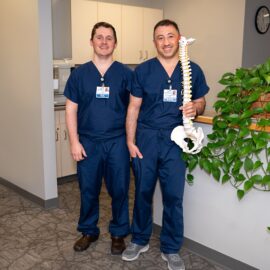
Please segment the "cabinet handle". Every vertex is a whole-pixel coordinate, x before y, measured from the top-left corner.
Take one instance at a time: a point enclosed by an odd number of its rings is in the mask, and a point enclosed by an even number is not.
[[[143,54],[142,50],[139,51],[140,57],[139,55],[139,60],[142,60],[143,58]]]
[[[148,52],[149,51],[145,50],[145,58],[142,60],[147,60],[148,58]]]
[[[64,140],[67,140],[67,132],[68,131],[64,130]]]
[[[56,138],[56,142],[59,141],[59,133],[58,135],[59,128],[57,128],[56,131],[56,136],[55,134]]]

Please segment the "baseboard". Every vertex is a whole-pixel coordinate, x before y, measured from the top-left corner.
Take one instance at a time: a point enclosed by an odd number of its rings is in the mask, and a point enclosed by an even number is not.
[[[210,248],[205,246],[190,239],[186,238],[184,238],[183,247],[184,247],[204,258],[229,269],[233,270],[237,269],[238,270],[260,270],[257,268],[255,268],[242,262],[228,256]],[[153,232],[159,235],[161,231],[161,226],[154,224]]]
[[[9,188],[25,198],[33,202],[46,209],[59,207],[58,206],[58,198],[48,199],[50,200],[44,200],[29,192],[4,179],[0,177],[0,184]]]

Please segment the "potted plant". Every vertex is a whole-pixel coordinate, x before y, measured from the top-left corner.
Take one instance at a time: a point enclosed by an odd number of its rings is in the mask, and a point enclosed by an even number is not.
[[[208,139],[207,145],[203,147],[200,153],[194,155],[183,153],[183,157],[187,164],[187,174],[186,178],[189,183],[193,183],[194,178],[192,174],[193,169],[198,166],[212,176],[215,180],[224,184],[228,182],[236,189],[238,198],[241,199],[252,189],[260,190],[265,192],[270,190],[270,128],[270,58],[264,64],[258,65],[252,68],[239,68],[233,73],[225,73],[219,82],[225,87],[218,95],[218,99],[214,104],[214,108],[217,114],[213,119],[213,126],[212,133],[207,135]],[[261,161],[261,155],[264,155],[266,162]]]

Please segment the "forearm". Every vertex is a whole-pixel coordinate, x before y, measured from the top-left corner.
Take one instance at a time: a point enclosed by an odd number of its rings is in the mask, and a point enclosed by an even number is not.
[[[134,144],[135,140],[135,136],[137,127],[137,122],[140,109],[142,103],[142,99],[140,98],[135,97],[131,95],[130,96],[130,101],[127,112],[126,123],[126,124],[127,144]]]
[[[203,114],[203,113],[205,109],[205,103],[194,103],[196,110],[196,115],[200,115]]]
[[[126,127],[127,141],[128,145],[130,143],[134,143],[135,141],[135,137],[137,126],[137,122],[139,111],[139,109],[137,109],[133,106],[129,106],[126,119]]]
[[[66,108],[66,123],[68,130],[70,142],[72,144],[79,142],[78,132],[77,125],[77,106],[75,105],[70,103],[70,101],[67,101]]]
[[[200,115],[203,114],[204,110],[205,110],[206,102],[204,97],[193,101],[193,103],[195,107],[196,111],[196,115]]]

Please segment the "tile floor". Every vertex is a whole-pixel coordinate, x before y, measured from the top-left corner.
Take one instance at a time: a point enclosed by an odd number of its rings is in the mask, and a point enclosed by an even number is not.
[[[87,251],[80,253],[74,252],[72,248],[75,240],[80,236],[76,228],[80,205],[78,185],[77,181],[72,181],[59,185],[59,208],[46,210],[19,195],[13,191],[1,185],[0,186],[0,270],[45,270],[49,269],[56,270],[108,270],[163,270],[167,269],[166,263],[161,258],[159,248],[159,241],[157,235],[153,235],[150,242],[150,248],[148,252],[141,255],[138,260],[131,262],[123,262],[119,256],[110,256],[110,237],[107,231],[107,227],[110,214],[110,200],[103,186],[100,201],[100,220],[99,222],[101,233],[99,241],[92,246]],[[186,264],[186,270],[221,270],[225,269],[210,262],[184,248],[183,247],[180,253]],[[134,197],[134,186],[132,181],[130,193],[130,205],[131,211]]]

